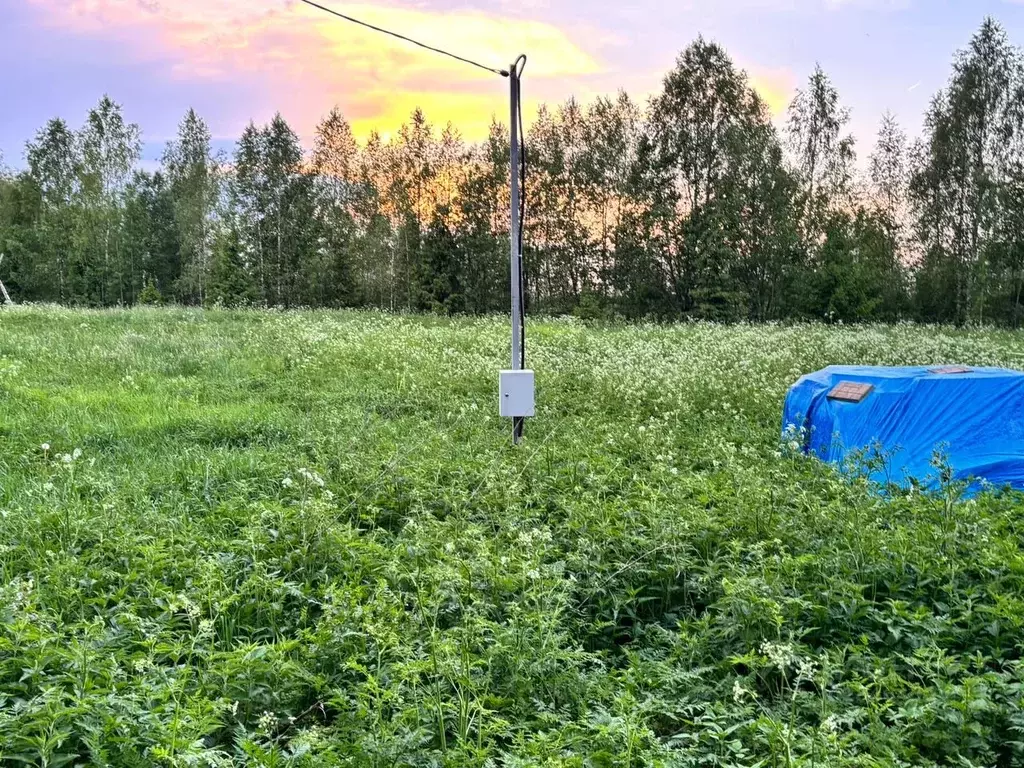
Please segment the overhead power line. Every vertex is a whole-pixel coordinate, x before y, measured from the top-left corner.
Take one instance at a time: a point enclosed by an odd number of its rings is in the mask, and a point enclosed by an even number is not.
[[[503,77],[509,77],[508,71],[491,67],[444,50],[420,42],[395,32],[370,24],[309,0],[300,0],[305,4],[350,22],[396,38],[428,50],[451,58]]]
[[[443,55],[510,80],[510,200],[511,204],[510,247],[512,322],[512,370],[501,371],[499,378],[501,415],[513,417],[513,443],[518,444],[522,438],[525,418],[535,414],[535,400],[533,371],[526,370],[525,320],[526,316],[525,299],[526,280],[523,259],[523,232],[525,228],[527,162],[521,98],[521,77],[526,64],[526,55],[520,55],[508,70],[494,68],[352,17],[310,0],[300,0],[305,4],[352,23],[415,45],[429,51]]]

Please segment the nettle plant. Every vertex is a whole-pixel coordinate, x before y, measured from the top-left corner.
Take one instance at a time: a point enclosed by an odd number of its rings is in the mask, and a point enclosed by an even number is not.
[[[839,470],[805,455],[799,430],[779,443],[781,400],[798,375],[832,363],[1012,365],[1018,344],[1012,333],[913,327],[603,325],[565,318],[531,325],[530,363],[538,372],[538,414],[516,450],[494,408],[494,374],[507,357],[507,328],[500,318],[447,320],[352,312],[190,311],[172,308],[104,312],[17,307],[0,324],[0,760],[23,765],[324,766],[1013,766],[1023,762],[1020,650],[1024,636],[1020,497],[994,488],[966,497],[940,454],[934,465],[939,489],[889,488],[869,480],[898,458],[870,450]]]

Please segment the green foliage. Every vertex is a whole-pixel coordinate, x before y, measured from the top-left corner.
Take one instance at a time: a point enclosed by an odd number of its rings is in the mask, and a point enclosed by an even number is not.
[[[125,294],[131,296],[139,295],[138,301],[144,303],[140,291],[145,289],[144,278],[148,278],[162,295],[185,298],[191,294],[183,292],[179,279],[181,260],[179,233],[175,221],[173,193],[162,173],[138,172],[127,193],[123,227],[127,269],[122,271],[121,280]]]
[[[163,303],[163,297],[157,288],[153,279],[148,279],[143,289],[139,294],[138,300],[141,305],[158,305]]]
[[[995,20],[986,19],[965,49],[955,55],[949,84],[931,101],[921,138],[911,145],[891,112],[882,116],[876,144],[859,173],[848,108],[826,71],[817,66],[789,105],[782,133],[746,74],[718,43],[699,38],[684,49],[646,106],[625,94],[542,106],[526,132],[525,287],[530,309],[577,317],[758,322],[808,318],[864,322],[902,320],[1019,326],[1024,307],[1024,57]],[[77,131],[60,119],[50,120],[27,145],[25,173],[0,178],[0,246],[7,255],[6,277],[21,300],[92,306],[132,305],[151,277],[164,297],[196,306],[360,307],[451,314],[505,312],[509,306],[509,131],[496,122],[485,141],[467,145],[454,125],[434,126],[420,108],[387,140],[375,133],[360,143],[337,107],[316,127],[309,156],[283,115],[243,130],[230,162],[212,152],[210,128],[194,110],[187,111],[156,172],[139,172],[139,127],[124,121],[120,106],[104,96]]]
[[[1020,50],[1011,44],[1005,31],[991,17],[984,22],[965,49],[957,54],[948,87],[935,97],[926,117],[926,137],[917,151],[920,158],[910,181],[910,195],[918,214],[917,232],[924,254],[923,272],[928,276],[918,287],[941,291],[920,298],[936,319],[961,323],[985,321],[1008,293],[1014,297],[1010,314],[1004,302],[1000,314],[1016,324],[1018,311],[1018,273],[1016,257],[988,259],[1017,252],[1021,231],[1014,224],[1007,228],[1005,223],[1016,220],[1020,168],[1024,159],[1024,113],[1021,108],[1024,91],[1024,68]]]
[[[220,235],[214,249],[213,263],[206,292],[207,303],[212,306],[234,307],[254,304],[259,301],[258,290],[245,267],[238,233],[232,226]]]
[[[169,142],[164,154],[163,163],[168,181],[173,218],[180,249],[176,255],[177,265],[178,293],[184,301],[202,303],[207,300],[207,281],[211,267],[211,253],[217,230],[216,214],[220,195],[219,163],[212,156],[210,131],[204,121],[190,108],[180,125],[177,138]]]
[[[443,208],[438,210],[431,225],[424,236],[420,249],[421,259],[416,272],[416,278],[419,295],[417,309],[450,314],[460,314],[465,312],[467,304],[459,278],[464,260],[459,245],[447,222],[451,211]]]
[[[528,351],[540,378],[539,411],[516,450],[493,404],[494,373],[508,355],[506,321],[340,313],[162,309],[95,311],[19,308],[5,312],[0,333],[0,693],[0,761],[23,765],[508,766],[1015,766],[1024,762],[1021,647],[1024,642],[1024,563],[1019,494],[992,492],[964,502],[951,485],[936,495],[878,490],[778,445],[780,408],[786,388],[802,372],[836,362],[1013,364],[1020,346],[1013,334],[895,326],[595,326],[568,319],[532,323]]]

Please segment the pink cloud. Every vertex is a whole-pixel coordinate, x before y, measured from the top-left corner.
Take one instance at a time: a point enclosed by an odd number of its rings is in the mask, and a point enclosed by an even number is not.
[[[166,66],[167,77],[201,86],[208,80],[236,80],[264,88],[272,102],[305,134],[335,102],[341,106],[359,133],[365,135],[373,125],[393,130],[414,106],[422,106],[434,123],[455,122],[468,139],[484,137],[492,114],[504,115],[506,83],[484,72],[340,20],[302,4],[282,1],[204,0],[28,0],[43,12],[43,23],[79,34],[111,41],[127,62],[159,62]],[[528,20],[509,20],[488,14],[465,11],[440,13],[415,8],[323,3],[370,23],[387,27],[492,66],[504,68],[519,49],[531,51],[530,78],[544,80],[599,73],[602,69],[594,57],[554,25]]]

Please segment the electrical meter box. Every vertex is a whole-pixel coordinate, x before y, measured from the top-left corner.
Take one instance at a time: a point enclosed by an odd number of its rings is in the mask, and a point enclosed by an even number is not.
[[[504,370],[499,373],[499,402],[500,416],[513,418],[522,417],[533,417],[535,413],[535,387],[534,372],[530,370]]]

